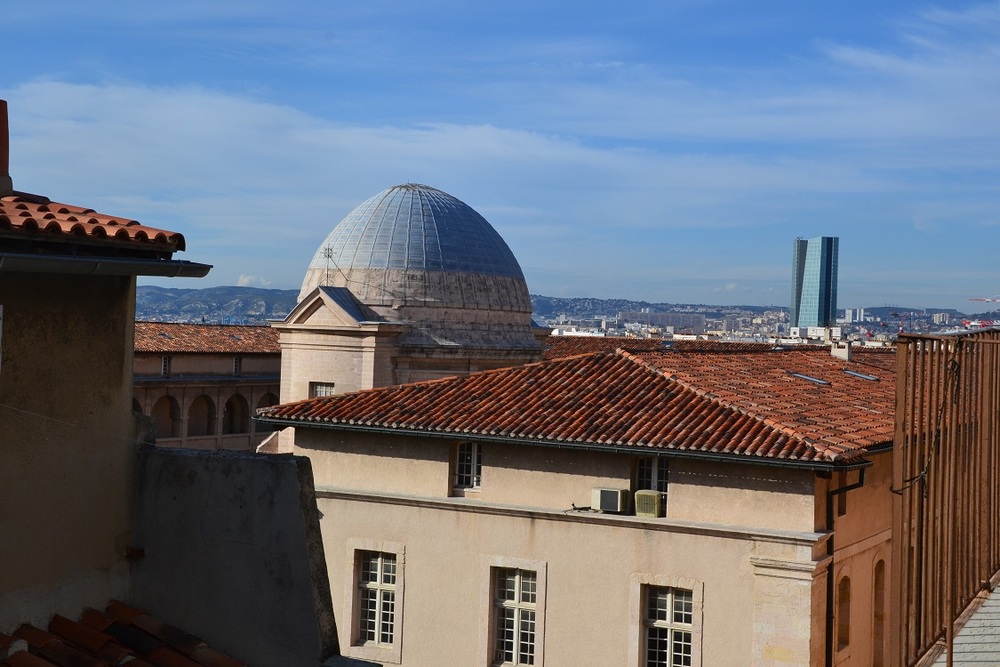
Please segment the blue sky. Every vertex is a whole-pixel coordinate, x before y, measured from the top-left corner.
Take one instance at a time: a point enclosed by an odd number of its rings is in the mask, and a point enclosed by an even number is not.
[[[0,64],[0,96],[10,104],[11,172],[16,188],[185,233],[189,250],[181,257],[216,265],[207,279],[164,282],[176,288],[231,284],[297,289],[310,258],[327,233],[354,206],[385,187],[409,181],[430,184],[465,201],[485,216],[510,244],[534,293],[721,304],[788,304],[792,238],[840,236],[840,307],[895,305],[983,310],[967,299],[1000,294],[1000,4],[996,3],[666,1],[469,3],[457,2],[182,0],[166,4],[35,0],[7,8]]]

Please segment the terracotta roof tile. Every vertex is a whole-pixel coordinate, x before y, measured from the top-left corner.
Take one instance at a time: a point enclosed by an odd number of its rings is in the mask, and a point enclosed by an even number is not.
[[[91,209],[49,201],[47,198],[23,193],[16,194],[0,197],[0,238],[19,239],[29,238],[41,242],[63,242],[70,241],[76,244],[151,250],[168,254],[186,249],[183,234],[145,226],[134,220],[98,213]]]
[[[671,342],[663,339],[601,336],[553,336],[548,337],[544,344],[543,359],[554,359],[598,352],[612,352],[617,349],[622,349],[635,352],[660,349]]]
[[[79,623],[58,615],[52,618],[48,631],[24,624],[10,637],[0,634],[0,657],[10,651],[9,656],[0,661],[0,667],[105,667],[110,665],[127,664],[131,667],[245,667],[243,663],[208,646],[206,642],[180,629],[161,622],[144,611],[117,601],[109,603],[107,614],[93,609],[84,610]]]
[[[259,354],[280,354],[277,330],[267,326],[213,325],[145,322],[135,322],[135,333],[134,351],[138,353],[156,353],[161,354],[190,352],[195,353]]]
[[[310,423],[358,429],[375,428],[427,433],[458,433],[536,442],[565,442],[585,446],[613,446],[709,453],[813,463],[839,463],[862,457],[869,448],[889,444],[893,436],[895,390],[894,366],[875,371],[869,365],[833,358],[826,349],[775,351],[770,348],[740,353],[657,351],[600,353],[564,358],[452,378],[371,390],[263,408],[258,415],[291,423]],[[879,379],[869,380],[843,372],[847,368]]]

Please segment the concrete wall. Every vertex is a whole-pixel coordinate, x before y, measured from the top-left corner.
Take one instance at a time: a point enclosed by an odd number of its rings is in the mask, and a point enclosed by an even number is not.
[[[0,518],[0,631],[12,631],[11,623],[32,622],[45,626],[54,611],[74,618],[85,605],[103,607],[109,598],[125,594],[128,570],[123,558],[130,539],[135,437],[131,412],[134,279],[127,277],[67,276],[0,272],[0,305],[4,306],[0,341]]]
[[[131,601],[161,618],[182,620],[186,630],[205,638],[211,644],[256,666],[313,667],[337,651],[336,634],[311,472],[307,458],[224,452],[195,452],[146,446],[140,451],[135,543],[144,555],[134,563]]]

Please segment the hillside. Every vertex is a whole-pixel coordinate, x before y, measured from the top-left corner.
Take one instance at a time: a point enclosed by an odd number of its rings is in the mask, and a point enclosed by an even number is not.
[[[299,290],[281,290],[247,287],[225,286],[200,289],[181,289],[150,286],[138,286],[136,298],[136,320],[142,321],[183,322],[235,324],[263,324],[270,319],[281,319],[294,307]]]

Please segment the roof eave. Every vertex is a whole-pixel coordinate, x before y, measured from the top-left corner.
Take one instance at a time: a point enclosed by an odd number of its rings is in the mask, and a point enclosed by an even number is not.
[[[873,462],[861,456],[839,462],[820,460],[809,461],[701,451],[658,448],[647,448],[607,444],[510,437],[474,433],[427,431],[410,429],[276,418],[254,416],[253,421],[285,427],[315,428],[426,437],[455,440],[474,440],[488,442],[500,442],[531,446],[619,453],[635,455],[675,457],[717,462],[725,462],[819,471],[843,471],[869,467]]]
[[[128,259],[119,258],[77,257],[54,255],[40,255],[0,252],[0,272],[42,273],[84,275],[135,275],[165,277],[205,277],[212,268],[212,265],[180,260]]]

